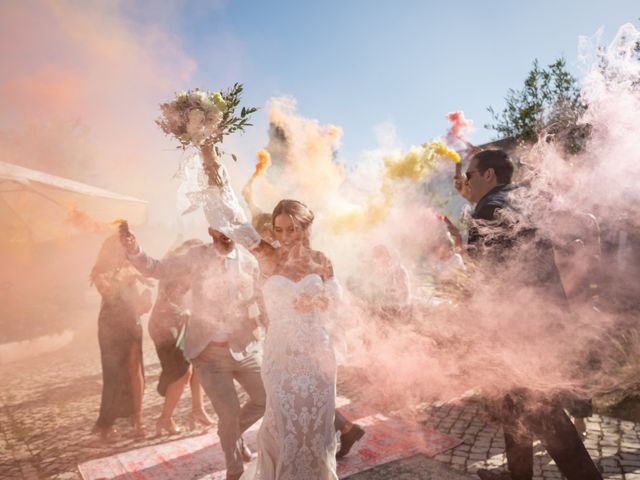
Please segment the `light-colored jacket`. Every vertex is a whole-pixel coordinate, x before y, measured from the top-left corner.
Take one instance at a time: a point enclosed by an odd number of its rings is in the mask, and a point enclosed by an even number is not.
[[[129,260],[144,275],[160,279],[184,275],[189,275],[192,283],[191,300],[191,316],[187,329],[184,344],[184,352],[186,357],[191,360],[197,357],[210,342],[227,343],[232,356],[238,361],[258,351],[259,327],[264,311],[259,279],[260,273],[257,261],[245,248],[237,244],[232,251],[225,255],[218,252],[212,244],[195,246],[182,255],[159,260],[152,258],[141,251],[137,254],[129,255]]]

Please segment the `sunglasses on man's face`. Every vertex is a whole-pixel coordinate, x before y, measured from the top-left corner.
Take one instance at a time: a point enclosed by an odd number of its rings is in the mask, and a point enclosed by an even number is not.
[[[466,180],[468,181],[472,179],[473,173],[482,173],[478,170],[472,170],[465,172]]]

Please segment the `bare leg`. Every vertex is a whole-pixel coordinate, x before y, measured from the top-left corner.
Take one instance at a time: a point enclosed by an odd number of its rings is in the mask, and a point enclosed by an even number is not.
[[[189,381],[190,373],[189,369],[183,376],[166,387],[165,400],[161,414],[156,423],[156,435],[160,436],[164,430],[171,435],[178,434],[181,430],[175,423],[172,416],[175,409],[187,382]]]
[[[195,428],[196,423],[198,423],[207,426],[213,425],[213,420],[209,417],[204,408],[203,401],[203,391],[197,376],[197,370],[190,366],[190,371],[192,371],[190,382],[191,395],[192,399],[192,410],[190,416],[190,425],[192,429]]]
[[[160,418],[168,419],[172,417],[175,408],[190,377],[191,372],[189,370],[180,378],[168,386],[165,395],[165,400]]]
[[[192,373],[190,380],[190,385],[192,401],[192,411],[204,412],[203,401],[203,392],[202,388],[198,379],[197,373],[191,365],[190,370]]]

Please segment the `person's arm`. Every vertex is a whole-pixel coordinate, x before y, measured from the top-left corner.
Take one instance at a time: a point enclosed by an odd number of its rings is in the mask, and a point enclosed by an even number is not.
[[[121,242],[127,252],[127,256],[132,265],[144,276],[158,279],[176,277],[189,274],[192,263],[189,258],[190,251],[183,255],[170,257],[162,260],[155,259],[146,254],[140,247],[134,235],[129,232],[121,234]]]
[[[252,272],[253,280],[254,297],[253,302],[257,309],[257,313],[256,322],[267,330],[269,322],[265,307],[262,289],[262,282],[260,270],[260,264],[256,261]]]

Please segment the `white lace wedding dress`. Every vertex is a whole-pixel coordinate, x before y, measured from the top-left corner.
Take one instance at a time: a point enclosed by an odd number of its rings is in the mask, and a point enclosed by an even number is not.
[[[323,293],[334,302],[340,291],[337,283],[333,278],[324,282],[318,274],[309,274],[296,283],[281,275],[272,276],[264,284],[263,291],[269,322],[264,348],[262,375],[267,396],[266,410],[258,438],[258,459],[251,472],[242,477],[263,480],[337,480],[335,455],[336,436],[334,427],[336,364],[331,337],[327,330],[331,307],[326,312],[301,313],[294,309],[294,300],[302,291],[311,294]]]

